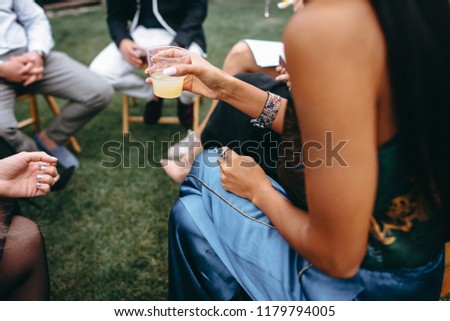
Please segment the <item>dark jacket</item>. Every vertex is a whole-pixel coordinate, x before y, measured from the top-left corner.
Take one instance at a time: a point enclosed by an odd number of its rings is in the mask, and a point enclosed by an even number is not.
[[[164,20],[176,33],[174,36],[174,41],[183,47],[188,48],[193,41],[198,44],[206,54],[206,44],[204,32],[202,25],[207,15],[207,0],[157,0],[159,14]],[[138,25],[142,25],[146,27],[155,27],[164,28],[154,15],[152,2],[156,0],[141,0],[139,1],[131,0],[107,0],[107,23],[111,37],[118,47],[123,38],[133,39],[130,34],[129,27],[137,11],[137,3],[141,1],[141,9]]]

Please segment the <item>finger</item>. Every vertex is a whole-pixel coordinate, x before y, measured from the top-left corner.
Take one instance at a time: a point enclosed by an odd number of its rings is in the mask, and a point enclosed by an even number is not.
[[[221,146],[223,147],[216,148],[218,147],[214,148],[214,152],[215,151],[219,154],[219,158],[224,159],[226,154],[228,150],[232,150],[230,148],[226,146]]]
[[[214,148],[218,155],[217,156],[217,162],[218,164],[221,168],[222,170],[222,165],[225,161],[225,159],[224,159],[226,154],[225,151],[227,147],[221,147],[219,148]]]
[[[157,61],[159,57],[160,58],[180,58],[185,56],[186,52],[186,50],[184,50],[176,48],[168,48],[170,49],[162,50],[153,55],[152,56],[152,61]]]
[[[25,64],[19,69],[19,74],[22,75],[28,74],[30,72],[34,65],[32,62],[29,62]]]
[[[41,66],[35,66],[37,67],[33,67],[30,71],[30,75],[31,74],[38,76],[43,73],[44,68]]]
[[[139,48],[133,46],[133,47],[130,48],[127,53],[129,59],[136,63],[137,62],[141,62],[140,55],[140,49],[137,49]]]
[[[145,50],[147,49],[137,44],[135,44],[134,48],[139,50],[140,51],[146,53],[147,51]]]
[[[228,167],[231,163],[232,165],[232,161],[236,156],[240,156],[231,149],[227,147],[223,147],[219,149],[219,153],[218,162],[221,168],[225,167],[223,166],[227,166]]]
[[[31,81],[30,83],[30,78],[29,78],[23,82],[22,85],[22,86],[26,87],[32,83]]]
[[[217,162],[220,168],[222,168],[222,164],[224,163],[224,159],[219,155],[217,158]]]
[[[58,173],[56,167],[49,165],[41,165],[40,168],[40,173],[42,174],[46,174],[51,176],[54,177],[58,176]]]
[[[284,74],[280,75],[275,78],[276,80],[281,82],[285,82],[285,83],[289,81],[289,76],[287,74]]]
[[[23,58],[20,56],[12,56],[7,59],[10,61],[14,61],[18,60],[16,61],[21,61]]]
[[[254,159],[250,156],[241,156],[240,159],[239,166],[242,167],[253,167],[257,166],[257,164]]]
[[[37,190],[38,190],[36,194],[38,196],[40,196],[48,194],[50,191],[50,185],[45,183],[37,182],[36,185]]]
[[[189,72],[189,70],[185,68],[181,68],[183,67],[179,65],[175,66],[173,66],[165,69],[163,70],[163,74],[169,76],[183,76],[193,72]]]
[[[38,173],[36,176],[38,183],[45,184],[50,185],[48,186],[53,186],[55,182],[55,178],[53,176],[41,173]]]
[[[33,83],[37,80],[37,77],[34,75],[33,75],[29,77],[22,85],[25,87]]]
[[[139,56],[133,54],[128,57],[128,60],[132,66],[133,65],[135,68],[139,68],[141,66],[142,62],[142,61],[139,57]]]
[[[223,170],[222,169],[221,167],[220,176],[222,184],[222,188],[223,186],[225,189],[224,185],[226,181],[226,176]]]
[[[136,67],[135,65],[136,55],[132,48],[130,48],[125,51],[124,50],[123,56],[126,61],[133,66]]]
[[[40,151],[38,152],[21,152],[23,153],[23,157],[29,162],[41,162],[49,164],[50,163],[55,163],[57,162],[57,158],[49,155],[47,153]],[[46,164],[41,164],[44,165]]]
[[[193,52],[191,52],[189,58],[186,62],[187,63],[177,65],[167,68],[163,71],[165,75],[174,76],[183,76],[188,74],[192,74],[196,75],[201,73],[202,71],[202,64],[205,60],[197,54]],[[196,64],[192,64],[195,60]]]

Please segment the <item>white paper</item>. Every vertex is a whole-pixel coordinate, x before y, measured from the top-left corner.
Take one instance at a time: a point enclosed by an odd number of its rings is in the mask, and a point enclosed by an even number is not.
[[[284,46],[282,42],[273,41],[269,41],[249,39],[243,39],[247,44],[251,50],[258,66],[263,67],[274,67],[279,65],[279,61],[280,55],[285,61],[284,54]]]

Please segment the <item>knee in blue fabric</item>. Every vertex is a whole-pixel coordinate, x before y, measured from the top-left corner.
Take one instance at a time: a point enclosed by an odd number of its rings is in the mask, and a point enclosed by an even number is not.
[[[176,202],[172,210],[169,222],[169,299],[174,300],[234,300],[248,297],[214,251],[202,234],[196,225],[189,212],[193,210],[202,210],[201,201],[200,197],[196,195],[184,197]]]

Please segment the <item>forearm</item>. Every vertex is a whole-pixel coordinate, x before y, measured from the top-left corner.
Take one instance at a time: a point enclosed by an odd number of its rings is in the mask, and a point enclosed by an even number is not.
[[[252,202],[269,218],[280,234],[292,248],[314,266],[326,274],[333,277],[344,278],[353,276],[356,272],[360,263],[360,256],[355,257],[350,248],[343,248],[340,235],[345,232],[338,226],[331,227],[332,233],[329,233],[330,229],[329,223],[320,219],[316,219],[309,213],[295,206],[279,193],[271,186],[262,186],[257,194],[252,198]]]
[[[290,245],[295,251],[299,253],[309,261],[314,264],[314,253],[305,253],[308,248],[317,249],[320,258],[322,256],[317,244],[310,246],[312,240],[308,237],[310,224],[309,217],[307,212],[293,205],[291,202],[278,192],[270,185],[260,185],[258,191],[251,200],[270,220],[280,234]]]
[[[0,78],[4,78],[4,74],[3,70],[4,68],[3,64],[4,66],[4,61],[0,60]]]
[[[257,118],[261,113],[266,102],[268,93],[252,85],[238,79],[232,76],[228,76],[227,84],[221,92],[219,99],[224,101],[253,118]],[[287,104],[287,99],[282,99],[281,105],[277,115],[272,125],[272,129],[276,132],[281,133],[283,128],[284,117]]]

